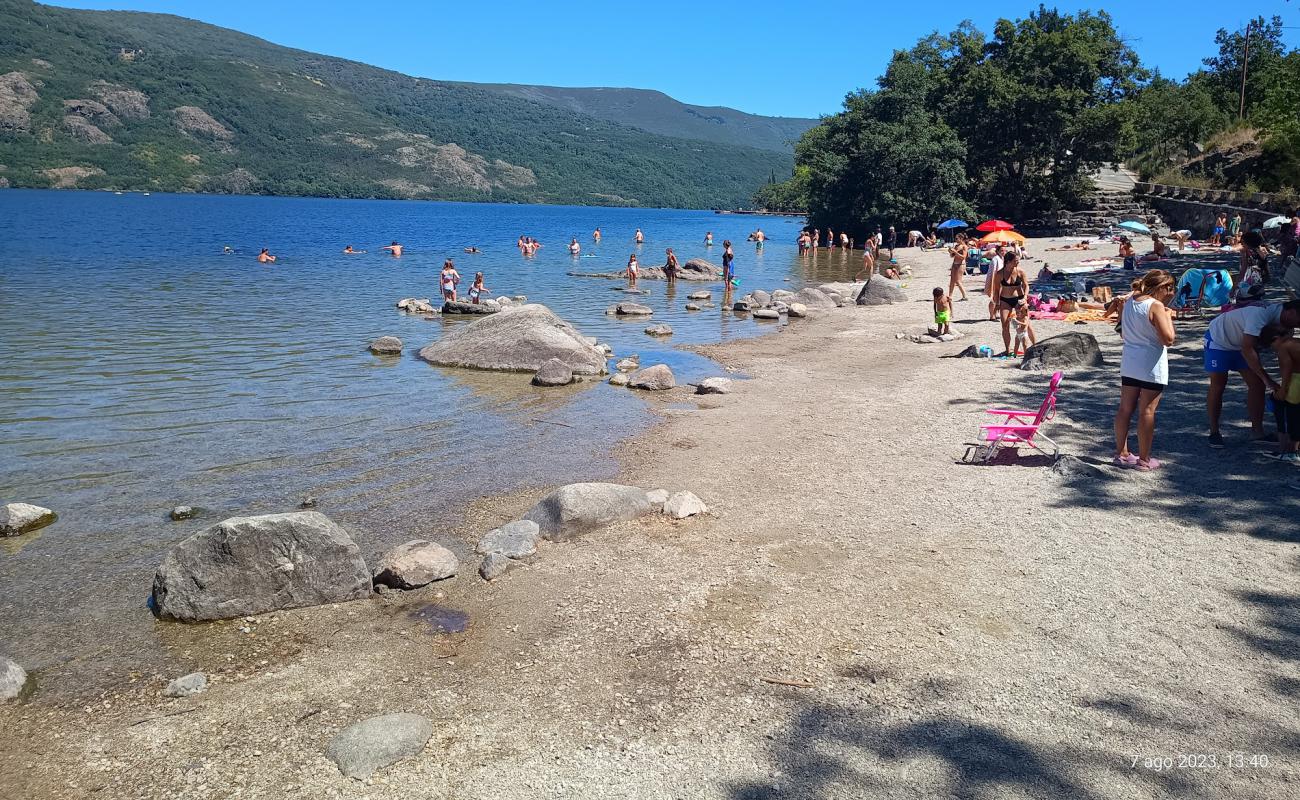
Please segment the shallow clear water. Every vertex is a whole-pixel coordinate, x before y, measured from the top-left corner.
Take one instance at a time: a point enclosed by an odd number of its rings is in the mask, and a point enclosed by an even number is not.
[[[153,622],[144,606],[153,570],[167,546],[227,515],[292,510],[307,493],[319,498],[319,508],[350,528],[368,557],[399,541],[439,535],[468,501],[515,488],[612,475],[608,446],[647,425],[650,418],[636,394],[595,382],[549,391],[528,386],[528,376],[439,369],[419,361],[414,352],[463,320],[425,320],[394,309],[399,297],[433,297],[443,258],[453,257],[467,282],[481,269],[493,296],[524,294],[614,347],[616,358],[638,352],[643,363],[669,362],[682,382],[704,376],[717,366],[673,346],[753,335],[773,327],[715,309],[685,312],[686,293],[721,286],[681,283],[674,294],[660,282],[642,281],[651,294],[638,297],[676,331],[668,341],[644,336],[645,321],[604,316],[621,282],[566,276],[566,271],[614,271],[625,266],[637,225],[648,237],[639,257],[647,265],[661,264],[664,247],[720,263],[722,239],[734,240],[742,291],[844,279],[859,262],[838,251],[800,259],[792,243],[801,221],[672,210],[0,190],[0,497],[55,508],[60,522],[38,534],[0,543],[0,648],[37,667],[65,658],[145,658],[158,647]],[[377,358],[365,350],[371,338],[398,335],[407,347],[402,357]],[[547,246],[527,260],[513,246],[519,234],[533,235]],[[205,509],[196,521],[170,522],[166,514],[177,503]],[[757,225],[775,238],[760,255],[744,238]],[[408,247],[401,260],[377,252],[393,238]],[[592,257],[572,259],[565,248],[574,235]],[[262,245],[280,257],[274,266],[255,262]],[[719,245],[707,252],[701,241],[710,229]],[[602,246],[590,242],[596,225],[605,232]],[[347,243],[369,254],[342,256]]]

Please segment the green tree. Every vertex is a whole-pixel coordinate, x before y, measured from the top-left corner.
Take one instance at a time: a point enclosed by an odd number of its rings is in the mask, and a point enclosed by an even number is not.
[[[1217,55],[1203,59],[1220,102],[1235,113],[1239,110],[1241,97],[1242,65],[1246,62],[1245,110],[1247,117],[1263,98],[1273,70],[1278,67],[1285,53],[1282,19],[1277,15],[1268,20],[1260,16],[1250,21],[1245,29],[1231,32],[1221,28],[1216,35]],[[1249,30],[1249,57],[1246,59],[1246,34]]]

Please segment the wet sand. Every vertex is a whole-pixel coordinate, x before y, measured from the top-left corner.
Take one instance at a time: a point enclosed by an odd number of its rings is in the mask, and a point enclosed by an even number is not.
[[[937,358],[999,337],[979,295],[955,306],[960,342],[922,345],[894,337],[930,320],[929,289],[947,279],[945,256],[899,252],[914,267],[907,304],[831,311],[764,337],[704,349],[743,379],[728,396],[695,397],[684,387],[647,398],[664,422],[616,448],[624,483],[693,491],[713,507],[712,517],[675,522],[657,518],[621,524],[571,542],[545,545],[536,562],[488,585],[472,573],[401,596],[196,627],[165,625],[160,633],[179,663],[214,675],[208,692],[180,701],[159,697],[170,674],[139,674],[126,685],[73,700],[42,697],[0,710],[0,794],[23,798],[100,797],[735,798],[816,797],[1293,797],[1297,781],[1300,596],[1296,592],[1300,473],[1264,459],[1247,442],[1243,390],[1233,387],[1224,410],[1228,450],[1205,447],[1199,321],[1181,323],[1155,446],[1168,468],[1151,476],[1110,468],[1110,421],[1117,392],[1118,338],[1108,324],[1035,323],[1040,337],[1080,329],[1098,336],[1109,365],[1067,372],[1051,436],[1098,471],[1083,477],[1060,476],[1032,455],[986,467],[959,463],[988,406],[1035,406],[1048,377],[986,360]],[[435,736],[421,755],[380,772],[369,786],[343,777],[322,754],[329,737],[351,722],[388,711],[413,711],[434,720]],[[479,502],[456,530],[429,532],[465,541],[520,514],[549,487]]]

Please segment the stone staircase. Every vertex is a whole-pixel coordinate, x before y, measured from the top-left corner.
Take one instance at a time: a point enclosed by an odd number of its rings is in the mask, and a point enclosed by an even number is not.
[[[1156,211],[1133,194],[1131,190],[1111,188],[1100,188],[1083,201],[1078,210],[1060,211],[1043,218],[1028,221],[1019,228],[1028,235],[1039,236],[1096,236],[1123,220],[1136,220],[1144,223],[1154,231],[1167,233],[1167,227]]]

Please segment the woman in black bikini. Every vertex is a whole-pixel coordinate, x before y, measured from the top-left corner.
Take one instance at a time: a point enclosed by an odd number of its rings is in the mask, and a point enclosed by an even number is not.
[[[1026,275],[1019,265],[1019,253],[1013,249],[1006,253],[1002,269],[996,274],[998,301],[997,309],[1001,324],[1005,356],[1011,352],[1011,323],[1020,304],[1026,301],[1028,290]]]

